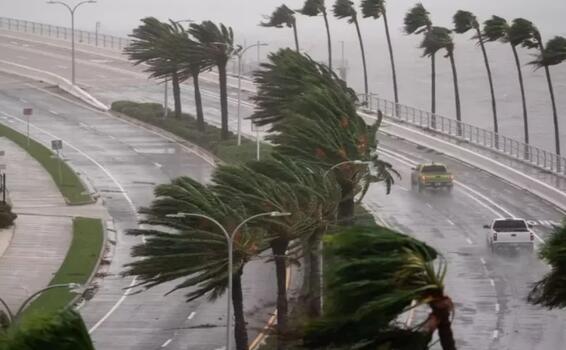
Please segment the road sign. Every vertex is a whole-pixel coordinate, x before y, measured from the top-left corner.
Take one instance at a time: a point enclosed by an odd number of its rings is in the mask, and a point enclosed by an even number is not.
[[[52,150],[58,151],[63,149],[63,144],[62,140],[52,140],[51,142],[51,146]]]
[[[26,116],[31,116],[33,113],[33,109],[31,108],[24,108],[23,111],[23,115]]]

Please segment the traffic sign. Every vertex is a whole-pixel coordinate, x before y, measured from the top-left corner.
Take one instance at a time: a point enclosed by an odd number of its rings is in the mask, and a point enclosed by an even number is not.
[[[31,116],[33,113],[33,109],[31,108],[24,108],[23,111],[23,115],[26,116]]]
[[[63,144],[62,140],[52,140],[51,142],[51,146],[52,150],[58,151],[63,149]]]

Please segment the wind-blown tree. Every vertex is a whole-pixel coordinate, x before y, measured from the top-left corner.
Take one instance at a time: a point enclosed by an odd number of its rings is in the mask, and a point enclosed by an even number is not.
[[[183,59],[180,54],[181,45],[179,45],[180,41],[184,35],[182,28],[175,24],[171,25],[160,21],[153,17],[141,19],[143,24],[136,28],[129,36],[133,38],[132,43],[123,50],[133,62],[136,66],[143,63],[147,65],[145,71],[150,73],[150,78],[154,78],[172,81],[173,93],[175,108],[175,117],[180,118],[182,114],[181,94],[180,83],[186,80],[190,77],[180,67]],[[164,105],[164,110],[168,107]]]
[[[555,150],[557,155],[561,155],[560,137],[558,115],[553,85],[550,72],[550,66],[559,64],[566,60],[566,38],[558,36],[548,41],[545,47],[539,31],[534,27],[534,34],[535,44],[539,50],[538,57],[533,61],[529,63],[537,68],[535,69],[544,68],[547,80],[553,113],[553,118],[555,137]]]
[[[189,51],[192,58],[191,62],[200,66],[205,67],[213,65],[217,66],[219,77],[220,98],[221,108],[221,136],[223,140],[229,139],[228,116],[227,72],[227,63],[236,53],[240,49],[234,46],[234,36],[232,28],[222,24],[218,25],[210,21],[204,21],[200,24],[194,23],[190,24],[189,32],[195,40]]]
[[[386,7],[386,3],[385,0],[362,0],[361,4],[362,12],[364,18],[371,17],[375,19],[383,18],[388,46],[391,67],[392,71],[392,75],[394,95],[396,105],[400,104],[399,103],[397,77],[393,50],[388,23]]]
[[[308,348],[320,349],[335,348],[368,350],[373,349],[428,349],[428,343],[437,330],[443,350],[455,350],[455,343],[451,327],[451,316],[455,308],[451,298],[445,294],[444,280],[447,268],[445,260],[432,248],[418,240],[383,227],[353,227],[328,238],[328,246],[335,257],[334,267],[329,279],[329,307],[321,320],[313,322],[307,330],[304,341]],[[431,310],[429,317],[419,326],[409,329],[400,328],[396,320],[400,315],[417,306],[427,304]]]
[[[471,30],[475,32],[473,39],[475,39],[481,48],[487,73],[490,90],[492,106],[494,133],[498,134],[499,132],[497,110],[497,106],[492,74],[483,36],[481,27],[475,15],[474,16],[471,12],[459,10],[453,17],[454,31],[459,34],[463,34]],[[498,140],[496,136],[496,147],[498,147]]]
[[[363,67],[364,79],[364,103],[367,104],[368,102],[369,91],[367,66],[366,61],[365,50],[362,37],[360,28],[357,16],[357,12],[352,1],[348,0],[336,0],[333,9],[334,16],[339,19],[347,19],[350,24],[354,23],[356,30],[360,46]]]
[[[0,349],[7,350],[94,350],[94,346],[90,337],[87,329],[79,313],[69,309],[57,312],[58,313],[40,314],[36,314],[24,320],[20,323],[16,324],[5,332],[0,332]]]
[[[529,144],[529,136],[528,115],[525,91],[521,65],[517,50],[517,46],[521,45],[525,47],[531,46],[533,35],[533,27],[532,23],[524,19],[520,18],[513,20],[511,27],[505,19],[497,16],[492,16],[492,18],[484,22],[483,36],[490,42],[497,41],[510,44],[512,49],[517,69],[521,94],[521,98],[523,111],[524,133],[525,144]],[[525,148],[525,156],[528,157],[527,150]]]
[[[321,15],[324,19],[327,36],[328,54],[328,66],[331,71],[333,66],[332,57],[332,43],[328,17],[327,9],[325,5],[325,0],[305,0],[305,2],[302,9],[297,12],[307,16],[313,17]]]
[[[557,308],[564,309],[566,306],[566,275],[566,225],[562,224],[562,227],[556,228],[549,240],[546,240],[539,253],[540,258],[548,264],[552,268],[541,280],[535,283],[528,297],[528,301],[533,304],[542,306],[551,309]]]
[[[424,33],[429,32],[432,28],[432,23],[429,16],[429,13],[420,2],[412,8],[409,11],[405,16],[404,21],[404,31],[407,35]],[[435,52],[430,55],[431,61],[431,112],[433,115],[432,122],[432,126],[435,127],[435,120],[434,116],[436,113],[436,67]]]
[[[423,56],[431,57],[435,55],[439,50],[444,49],[446,50],[446,55],[450,60],[453,76],[456,112],[456,118],[458,122],[462,122],[461,111],[461,107],[459,89],[457,72],[454,55],[454,44],[451,36],[451,32],[448,28],[432,26],[431,29],[426,32],[420,47],[424,50]],[[458,123],[458,134],[461,135],[461,125]]]
[[[242,276],[246,263],[268,247],[267,234],[256,227],[245,226],[235,233],[233,261],[234,265],[233,276],[228,276],[228,248],[226,239],[220,228],[210,221],[202,218],[190,217],[170,217],[179,213],[192,213],[206,215],[218,221],[230,234],[248,215],[245,210],[234,202],[228,204],[209,188],[187,177],[182,177],[174,180],[169,184],[156,187],[155,192],[156,198],[149,208],[143,208],[140,212],[145,217],[139,222],[147,227],[129,230],[127,234],[146,237],[145,243],[133,247],[131,253],[137,260],[126,265],[123,275],[137,277],[139,281],[135,287],[149,288],[172,281],[180,281],[168,294],[178,290],[190,288],[186,296],[187,302],[206,296],[211,300],[219,298],[226,290],[229,278],[233,278],[233,288],[231,297],[234,310],[236,350],[248,350],[248,342],[243,303]]]
[[[256,220],[252,225],[259,225],[267,230],[271,235],[270,243],[276,268],[276,278],[278,294],[277,299],[277,327],[280,345],[284,344],[288,329],[287,267],[300,246],[290,245],[293,240],[307,241],[325,222],[334,217],[336,205],[339,200],[339,190],[334,182],[327,179],[323,180],[328,185],[325,189],[326,193],[319,193],[309,186],[317,181],[321,183],[322,171],[315,169],[308,170],[296,163],[282,157],[276,157],[278,159],[248,163],[244,166],[223,166],[217,169],[213,177],[215,191],[219,193],[226,203],[235,200],[243,205],[251,215],[274,210],[293,214],[276,222],[269,218]],[[312,271],[304,270],[308,275]]]
[[[284,26],[293,29],[296,52],[300,52],[295,13],[295,12],[283,4],[275,9],[271,16],[266,16],[266,21],[260,23],[260,26],[267,27],[283,28]]]
[[[389,164],[380,160],[375,153],[376,143],[376,133],[380,121],[369,127],[357,113],[356,98],[355,92],[324,65],[319,64],[310,58],[296,53],[290,50],[281,50],[270,55],[268,63],[261,64],[263,69],[255,73],[255,81],[258,87],[258,93],[254,98],[257,108],[250,118],[256,125],[270,125],[269,141],[273,142],[275,151],[290,157],[324,169],[329,169],[339,164],[333,171],[342,193],[338,214],[340,221],[347,224],[352,222],[354,207],[354,197],[366,189],[371,174],[367,164],[357,164],[352,161],[363,161],[372,162],[377,172],[371,181],[384,181],[389,190],[394,181],[394,174]]]

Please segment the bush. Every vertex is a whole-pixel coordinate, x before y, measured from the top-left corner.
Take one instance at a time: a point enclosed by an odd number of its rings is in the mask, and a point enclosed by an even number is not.
[[[0,229],[8,228],[8,227],[12,226],[17,216],[16,214],[12,212],[12,209],[10,205],[6,203],[1,203],[0,201]]]

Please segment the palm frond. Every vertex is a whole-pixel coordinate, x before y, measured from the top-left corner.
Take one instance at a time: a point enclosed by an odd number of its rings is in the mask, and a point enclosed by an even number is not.
[[[361,8],[362,12],[364,18],[373,17],[371,18],[377,19],[381,17],[386,11],[385,4],[385,0],[362,0],[361,4]]]
[[[429,13],[420,2],[412,8],[409,11],[405,16],[404,21],[404,32],[407,34],[419,34],[431,27],[432,23],[429,16]]]

